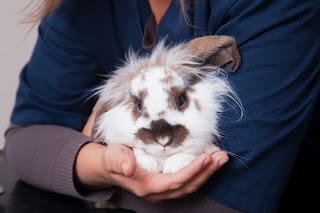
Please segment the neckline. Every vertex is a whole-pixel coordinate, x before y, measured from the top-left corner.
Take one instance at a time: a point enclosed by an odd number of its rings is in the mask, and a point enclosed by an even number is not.
[[[145,26],[144,27],[142,42],[142,44],[143,48],[150,52],[151,52],[155,45],[157,40],[157,32],[160,26],[160,28],[161,28],[164,22],[163,20],[166,19],[166,18],[171,11],[173,7],[173,3],[174,4],[177,2],[174,0],[172,0],[169,5],[167,9],[164,14],[160,20],[158,24],[156,23],[155,16],[152,11],[150,5],[148,1],[146,1],[150,12],[150,15],[148,20]]]
[[[164,24],[161,23],[165,22],[162,20],[166,19],[166,18],[171,11],[173,7],[173,4],[177,3],[176,2],[176,0],[172,0],[167,9],[159,21],[158,25],[157,23],[156,26],[158,30],[158,28],[159,26]],[[149,6],[151,13],[152,13],[150,19],[153,15],[154,17],[154,15],[151,10],[150,5]],[[155,22],[156,24],[156,20]]]

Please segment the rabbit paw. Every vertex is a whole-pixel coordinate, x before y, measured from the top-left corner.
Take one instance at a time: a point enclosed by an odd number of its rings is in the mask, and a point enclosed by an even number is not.
[[[142,169],[148,172],[161,172],[161,168],[156,158],[152,156],[143,154],[140,154],[135,156],[138,164],[142,167]]]
[[[166,160],[164,164],[163,173],[173,173],[179,170],[183,167],[189,165],[189,164],[192,160],[196,158],[196,156],[189,154],[182,153],[178,153],[170,157]]]

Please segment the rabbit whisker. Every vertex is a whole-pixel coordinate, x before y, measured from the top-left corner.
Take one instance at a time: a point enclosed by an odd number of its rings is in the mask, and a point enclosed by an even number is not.
[[[248,158],[244,157],[228,151],[221,149],[221,151],[223,151],[235,158],[237,160],[248,169],[250,170],[250,168],[241,160],[249,160]]]

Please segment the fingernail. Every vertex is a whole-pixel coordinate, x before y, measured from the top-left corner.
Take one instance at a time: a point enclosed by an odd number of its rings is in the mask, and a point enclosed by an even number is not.
[[[222,166],[227,163],[228,160],[226,159],[220,159],[218,164],[220,165],[218,166]]]
[[[127,163],[125,161],[122,165],[122,170],[123,174],[125,174],[127,169]]]
[[[216,146],[217,147],[212,148],[210,151],[210,153],[211,155],[219,151],[221,151],[221,149],[220,148]]]

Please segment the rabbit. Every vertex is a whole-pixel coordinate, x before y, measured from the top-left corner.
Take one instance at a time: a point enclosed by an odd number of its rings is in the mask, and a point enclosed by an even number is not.
[[[217,140],[220,136],[218,125],[219,119],[219,114],[223,109],[222,104],[227,96],[238,101],[238,96],[219,67],[225,66],[228,71],[233,72],[237,70],[241,63],[240,55],[234,38],[230,36],[204,36],[187,42],[174,45],[165,45],[165,40],[159,41],[149,56],[139,56],[132,51],[128,52],[125,63],[118,68],[97,89],[96,94],[98,98],[96,105],[97,111],[92,131],[92,136],[96,142],[106,144],[123,144],[132,148],[137,162],[145,171],[154,172],[173,173],[186,166],[197,156],[202,153],[217,147]]]

